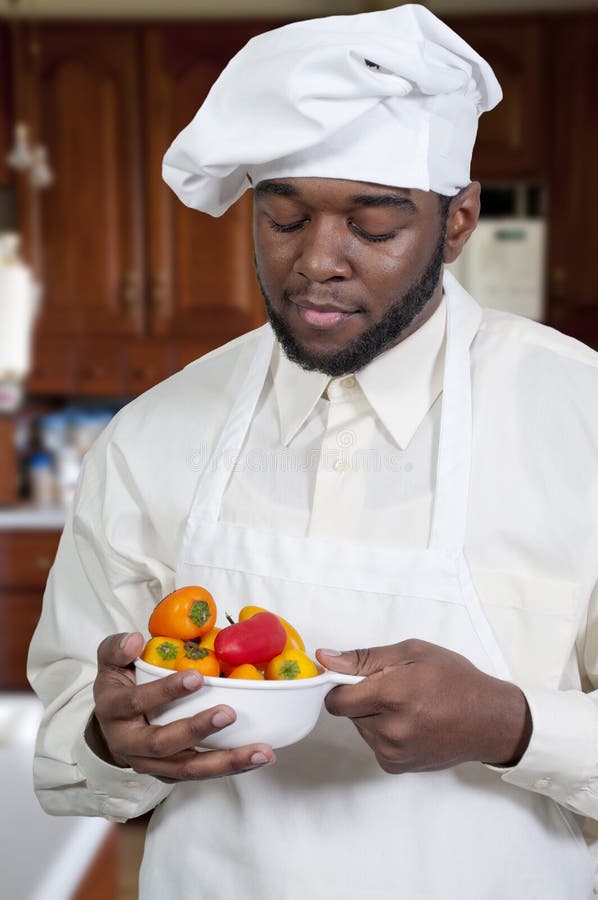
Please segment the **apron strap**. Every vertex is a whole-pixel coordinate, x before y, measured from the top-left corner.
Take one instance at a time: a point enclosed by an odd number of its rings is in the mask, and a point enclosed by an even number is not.
[[[429,549],[454,555],[462,551],[464,546],[467,517],[471,464],[472,426],[472,411],[470,357],[464,318],[465,307],[459,295],[458,286],[450,274],[445,272],[444,283],[447,304],[446,349],[441,418],[434,502]]]
[[[198,482],[190,515],[212,522],[218,521],[221,503],[228,481],[236,465],[268,373],[275,341],[271,326],[265,325],[262,330],[255,353],[216,446]]]

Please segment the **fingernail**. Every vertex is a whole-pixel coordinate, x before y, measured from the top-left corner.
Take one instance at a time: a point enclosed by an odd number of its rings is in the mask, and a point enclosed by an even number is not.
[[[322,654],[329,656],[334,657],[342,655],[342,651],[336,650],[337,649],[332,649],[320,648],[319,652]]]
[[[251,756],[250,761],[252,765],[257,766],[263,765],[269,762],[269,760],[264,753],[260,752],[256,752]]]
[[[212,725],[217,728],[221,728],[226,726],[232,723],[233,719],[230,714],[223,711],[217,711],[213,716],[211,720]]]
[[[119,643],[120,648],[123,649],[125,646],[128,640],[131,636],[131,633],[126,633],[121,639]]]
[[[188,672],[183,676],[182,681],[183,686],[188,690],[192,690],[196,688],[202,681],[201,677],[198,673],[194,672]]]

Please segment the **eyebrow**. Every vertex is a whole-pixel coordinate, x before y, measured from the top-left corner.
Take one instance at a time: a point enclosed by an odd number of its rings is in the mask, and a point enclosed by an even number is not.
[[[404,209],[410,212],[417,212],[417,206],[410,198],[394,194],[362,194],[350,196],[349,200],[352,205],[372,208],[391,207]],[[261,181],[255,188],[255,195],[260,196],[266,196],[270,195],[288,197],[299,197],[299,191],[295,186],[285,182],[271,181]]]
[[[369,194],[365,195],[355,195],[350,198],[352,204],[367,207],[396,207],[407,210],[411,212],[417,212],[416,204],[409,198],[393,194]]]
[[[277,196],[297,196],[299,192],[295,187],[287,183],[271,181],[262,181],[254,188],[254,194],[258,196],[276,195]]]

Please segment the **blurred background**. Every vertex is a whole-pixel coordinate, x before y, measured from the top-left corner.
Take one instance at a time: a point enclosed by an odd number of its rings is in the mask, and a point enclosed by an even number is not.
[[[225,63],[252,35],[296,18],[379,9],[397,4],[383,0],[105,0],[0,0],[0,744],[2,793],[9,805],[4,819],[12,825],[8,844],[4,843],[3,885],[12,898],[132,900],[146,821],[121,826],[99,820],[51,819],[39,811],[31,792],[31,752],[39,711],[25,678],[26,652],[84,453],[115,411],[135,396],[210,349],[261,323],[265,317],[252,270],[251,198],[247,195],[218,221],[185,209],[161,181],[161,158],[173,138],[191,118]],[[471,174],[483,185],[483,219],[454,272],[482,304],[512,311],[549,324],[598,349],[598,231],[594,222],[598,191],[593,169],[598,159],[598,0],[440,0],[428,4],[492,64],[505,92],[503,104],[482,118]]]

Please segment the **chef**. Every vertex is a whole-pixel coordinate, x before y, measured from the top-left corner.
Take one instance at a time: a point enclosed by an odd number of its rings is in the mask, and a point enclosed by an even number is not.
[[[501,90],[487,62],[422,6],[408,5],[385,11],[295,23],[256,37],[229,63],[198,113],[165,154],[164,177],[185,204],[217,217],[253,188],[256,268],[270,323],[203,357],[121,410],[90,452],[47,588],[42,616],[30,650],[30,681],[47,708],[37,745],[34,783],[42,806],[52,814],[101,815],[121,821],[153,809],[140,878],[141,898],[425,898],[449,900],[579,900],[592,896],[591,820],[598,817],[598,657],[598,356],[583,345],[533,322],[481,308],[442,267],[456,259],[478,222],[480,185],[470,182],[469,167],[479,115],[499,103]],[[176,586],[203,584],[233,613],[248,602],[262,604],[294,622],[329,669],[366,676],[362,682],[333,689],[313,734],[276,755],[268,744],[196,753],[197,741],[235,721],[235,710],[225,705],[157,729],[145,717],[162,703],[201,689],[201,677],[182,672],[137,688],[132,671],[153,605]]]

